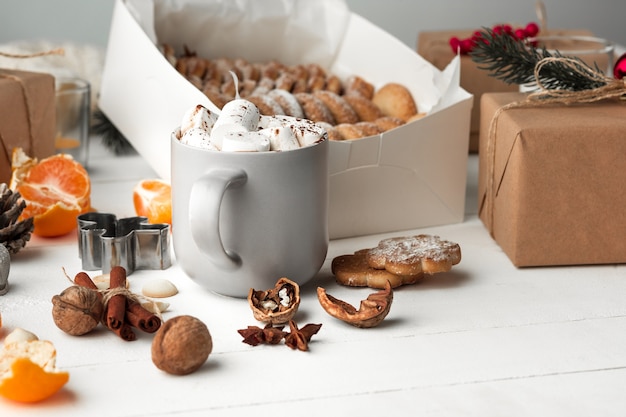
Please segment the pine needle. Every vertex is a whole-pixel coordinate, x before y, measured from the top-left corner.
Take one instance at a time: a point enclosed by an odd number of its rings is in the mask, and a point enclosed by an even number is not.
[[[508,84],[520,84],[536,83],[535,68],[538,62],[545,58],[566,56],[557,51],[551,52],[544,48],[537,48],[525,41],[520,40],[508,35],[496,34],[490,29],[486,28],[481,31],[483,41],[477,42],[470,54],[473,61],[477,64],[479,69],[489,71],[490,75]],[[539,76],[541,83],[548,89],[575,91],[593,89],[606,85],[603,81],[593,80],[583,75],[586,71],[572,71],[568,65],[564,65],[557,61],[543,66]],[[592,69],[577,57],[568,57],[575,59],[576,65],[583,69]],[[594,71],[603,73],[596,65]]]
[[[116,155],[122,155],[134,153],[135,151],[131,144],[100,109],[96,109],[93,114],[93,121],[91,127],[92,133],[100,137],[105,147],[111,151]]]

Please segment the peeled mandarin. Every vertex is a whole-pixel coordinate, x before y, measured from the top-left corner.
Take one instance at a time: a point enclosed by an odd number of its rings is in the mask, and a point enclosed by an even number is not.
[[[159,179],[146,179],[141,181],[133,188],[133,202],[136,214],[147,218],[150,223],[155,224],[164,223],[171,224],[172,209],[171,206],[171,186],[166,182]]]
[[[12,156],[12,173],[10,188],[21,195],[26,205],[20,216],[20,220],[34,217],[34,227],[33,234],[46,237],[54,237],[64,235],[75,229],[77,224],[77,216],[90,210],[91,185],[89,176],[84,167],[67,154],[56,154],[39,161],[26,155],[21,148],[14,148]]]

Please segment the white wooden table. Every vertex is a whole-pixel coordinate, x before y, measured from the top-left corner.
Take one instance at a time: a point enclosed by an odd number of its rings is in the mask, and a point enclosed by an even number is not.
[[[181,292],[167,300],[172,305],[165,318],[188,313],[206,322],[214,339],[214,350],[205,365],[196,373],[182,377],[165,374],[153,365],[150,355],[152,336],[138,332],[138,340],[126,343],[102,327],[87,336],[75,337],[64,334],[52,323],[50,299],[68,286],[62,267],[72,276],[81,269],[75,234],[56,239],[34,239],[12,260],[9,293],[0,298],[3,336],[16,327],[25,328],[56,344],[58,367],[71,373],[66,387],[46,402],[26,406],[0,399],[0,416],[138,416],[181,415],[202,416],[342,415],[480,416],[624,416],[626,412],[626,266],[601,266],[516,269],[489,235],[476,215],[477,157],[469,157],[467,215],[464,223],[397,233],[332,241],[326,262],[316,279],[302,287],[302,301],[296,319],[299,323],[323,323],[320,332],[314,336],[308,352],[293,351],[283,345],[248,347],[236,330],[257,324],[245,300],[215,295],[203,289],[183,273],[174,260],[169,270],[139,270],[130,275],[131,289],[138,292],[145,281],[163,277],[175,283]],[[336,285],[328,267],[332,257],[375,245],[382,237],[419,233],[437,234],[462,245],[463,259],[451,272],[428,278],[422,283],[397,289],[390,314],[378,328],[356,329],[327,315],[316,300],[316,286],[324,286],[329,293],[356,305],[372,291]],[[90,171],[93,184],[93,204],[99,211],[113,213],[120,217],[133,216],[132,189],[139,179],[155,176],[140,156],[113,157],[96,144],[92,148]]]

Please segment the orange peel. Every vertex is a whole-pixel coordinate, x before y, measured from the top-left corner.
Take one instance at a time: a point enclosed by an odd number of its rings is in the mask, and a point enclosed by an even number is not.
[[[6,344],[0,354],[0,396],[16,402],[33,403],[47,399],[60,390],[69,381],[69,372],[59,371],[56,367],[56,350],[50,341],[34,340],[30,341],[20,341]]]

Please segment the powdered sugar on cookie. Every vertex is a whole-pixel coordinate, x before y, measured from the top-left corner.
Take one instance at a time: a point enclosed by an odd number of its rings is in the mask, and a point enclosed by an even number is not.
[[[442,239],[438,236],[423,235],[390,238],[380,241],[378,246],[369,250],[367,256],[368,264],[372,267],[378,269],[385,269],[390,272],[398,274],[412,274],[422,271],[429,274],[447,271],[454,265],[459,263],[461,259],[461,253],[459,244]]]

